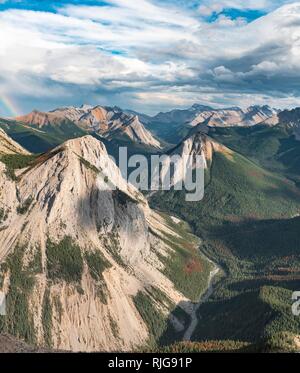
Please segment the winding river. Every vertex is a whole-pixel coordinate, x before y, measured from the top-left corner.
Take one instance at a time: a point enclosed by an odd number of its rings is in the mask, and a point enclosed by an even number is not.
[[[203,257],[211,263],[214,267],[210,272],[207,289],[206,291],[200,299],[200,301],[196,304],[194,306],[190,315],[191,316],[191,320],[190,324],[185,333],[183,337],[183,341],[190,341],[193,334],[199,322],[200,315],[197,314],[199,309],[201,305],[209,299],[212,294],[214,289],[213,286],[213,281],[215,276],[219,273],[220,269],[217,265],[203,254],[202,255]]]

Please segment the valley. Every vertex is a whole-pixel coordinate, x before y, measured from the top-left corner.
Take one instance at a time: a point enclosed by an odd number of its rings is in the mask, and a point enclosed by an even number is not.
[[[61,108],[48,113],[38,112],[12,120],[0,119],[0,232],[1,288],[7,295],[8,317],[0,317],[1,335],[10,335],[39,348],[76,351],[230,351],[289,351],[296,348],[293,341],[299,334],[300,320],[291,314],[292,292],[300,288],[300,258],[299,223],[300,197],[297,160],[300,147],[297,138],[297,113],[280,112],[268,107],[252,107],[243,111],[237,108],[218,110],[197,105],[186,111],[158,115],[153,136],[153,119],[142,114],[128,112],[118,108],[85,106],[78,108]],[[151,154],[202,155],[205,159],[205,195],[202,201],[187,204],[184,190],[150,192],[146,197],[122,178],[118,167],[108,156],[117,154],[119,146],[128,146],[130,155],[143,154],[150,158]],[[173,139],[163,136],[166,128],[173,135]],[[115,185],[114,191],[106,187]]]
[[[206,185],[204,200],[194,205],[188,205],[184,199],[184,192],[176,191],[154,194],[151,199],[151,205],[176,214],[190,223],[194,231],[203,241],[202,249],[212,260],[220,265],[224,271],[221,281],[217,282],[215,289],[208,301],[200,306],[198,314],[201,319],[191,339],[196,343],[202,342],[201,349],[205,349],[205,341],[230,341],[237,346],[241,343],[259,346],[258,349],[281,349],[280,345],[292,340],[294,336],[298,335],[300,326],[298,318],[291,315],[291,295],[299,286],[300,274],[299,251],[299,220],[295,211],[299,211],[299,191],[295,182],[278,173],[268,171],[252,161],[235,152],[215,147],[206,174]],[[207,152],[206,135],[198,136],[194,134],[193,141],[203,141],[202,151]],[[194,149],[202,147],[194,145]]]
[[[300,354],[300,13],[300,0],[74,0],[0,0],[0,353],[63,353],[79,369],[79,356],[83,357],[83,370],[87,370],[89,361],[99,360],[93,365],[139,371],[202,367],[206,354],[212,356],[211,368],[223,353],[234,353],[238,359],[242,354],[264,353],[263,360],[274,354]],[[142,358],[143,353],[173,354],[196,353],[195,357]],[[256,357],[249,356],[249,365],[260,366]],[[242,367],[229,359],[229,369]],[[48,363],[33,365],[33,370]]]
[[[1,288],[7,295],[7,316],[0,317],[1,330],[34,345],[56,349],[77,351],[126,350],[148,343],[155,343],[160,339],[172,340],[175,334],[181,334],[189,317],[192,302],[198,300],[205,288],[211,265],[198,252],[198,239],[190,233],[187,225],[180,221],[175,224],[171,218],[151,210],[146,200],[134,187],[129,185],[120,177],[118,168],[110,159],[103,144],[90,135],[71,140],[43,155],[30,155],[0,131],[1,143],[9,143],[12,154],[8,154],[5,146],[0,156],[1,176],[0,193],[1,217],[0,226]],[[182,305],[172,317],[173,324],[166,330],[168,316],[178,304]],[[116,184],[116,189],[112,191],[106,188],[107,183]],[[189,270],[191,263],[196,270]]]
[[[197,328],[199,323],[201,322],[201,316],[198,312],[202,304],[208,301],[208,300],[213,293],[214,289],[213,282],[215,278],[220,271],[220,268],[207,258],[206,258],[213,266],[214,267],[210,272],[208,279],[208,283],[207,288],[205,292],[197,304],[195,304],[191,317],[191,322],[184,335],[183,338],[184,341],[191,341],[192,336]]]

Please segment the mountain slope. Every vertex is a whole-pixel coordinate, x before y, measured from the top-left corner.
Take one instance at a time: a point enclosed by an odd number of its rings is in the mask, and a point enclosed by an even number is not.
[[[292,131],[295,136],[297,140],[300,140],[300,108],[296,108],[292,110],[286,110],[282,112],[278,115],[278,124],[279,124],[285,127],[289,130],[293,130]]]
[[[54,137],[61,142],[65,141],[69,139],[79,137],[85,135],[87,132],[83,130],[72,121],[64,116],[56,113],[48,113],[40,112],[35,110],[27,115],[15,118],[16,121],[25,124],[30,127],[40,130]]]
[[[175,110],[165,113],[161,113],[151,118],[146,118],[145,125],[154,133],[159,137],[171,144],[175,144],[181,141],[187,135],[192,127],[201,126],[202,131],[207,130],[212,127],[218,127],[253,126],[262,123],[267,123],[271,124],[275,121],[279,111],[268,106],[252,106],[246,109],[242,109],[238,107],[220,109],[216,109],[207,106],[194,104],[191,108],[184,110]]]
[[[108,156],[104,145],[89,135],[75,140],[70,140],[48,153],[36,157],[22,169],[15,171],[16,179],[9,178],[5,171],[7,166],[0,161],[0,202],[3,212],[0,222],[0,248],[1,278],[0,287],[7,295],[7,317],[0,317],[0,330],[23,339],[32,344],[59,349],[77,351],[95,351],[130,350],[151,340],[159,341],[166,332],[168,317],[177,304],[181,304],[181,314],[171,316],[174,325],[172,335],[181,335],[188,321],[192,306],[190,300],[196,300],[205,289],[210,264],[197,253],[198,241],[181,223],[174,223],[170,218],[156,213],[150,209],[144,197],[121,178],[119,169]],[[190,262],[197,263],[198,270],[186,272]],[[111,190],[113,184],[116,188]]]
[[[149,147],[160,148],[160,144],[144,126],[139,120],[138,116],[129,114],[116,107],[113,108],[107,107],[83,105],[79,108],[75,107],[59,108],[47,113],[43,113],[35,111],[25,116],[16,118],[17,121],[36,126],[41,129],[47,129],[48,133],[57,131],[57,127],[64,127],[64,132],[68,126],[68,132],[74,131],[78,127],[83,131],[100,135],[107,139],[117,138],[126,142],[138,143]]]
[[[118,138],[121,140],[130,141],[154,148],[160,148],[161,146],[160,142],[154,138],[150,131],[148,131],[140,121],[138,115],[134,115],[123,112],[122,110],[116,107],[112,108],[108,107],[94,107],[78,121],[84,123],[87,125],[91,123],[98,134],[108,139],[113,139]]]
[[[223,146],[215,147],[216,142],[200,132],[185,140],[193,144],[193,148],[204,154],[207,160],[206,183],[204,199],[197,203],[186,203],[184,190],[159,193],[152,196],[151,206],[160,208],[169,213],[175,213],[190,223],[197,235],[203,239],[202,250],[223,269],[222,281],[217,282],[214,293],[208,302],[199,308],[199,324],[193,337],[194,341],[225,340],[239,341],[250,343],[259,343],[264,337],[277,338],[277,333],[288,332],[296,336],[299,329],[299,319],[291,314],[291,293],[300,287],[300,244],[297,232],[299,228],[300,198],[300,191],[294,183],[275,173],[268,171],[245,157]],[[212,152],[207,152],[207,144],[211,144]],[[182,144],[181,148],[192,149]]]
[[[219,212],[212,209],[211,213],[219,220],[218,215],[222,218],[228,214],[235,214],[243,218],[249,218],[252,216],[256,216],[260,218],[277,217],[288,214],[292,215],[298,211],[296,205],[293,209],[293,202],[298,200],[298,190],[292,181],[289,181],[278,174],[267,171],[248,159],[215,141],[206,135],[198,132],[185,140],[170,153],[187,154],[192,151],[192,154],[204,154],[209,167],[206,174],[206,196],[211,189],[215,195],[211,198],[212,206],[222,201],[222,194],[227,195],[223,200],[222,206],[226,209]],[[197,225],[208,225],[208,218],[206,213],[206,218],[198,221]],[[271,192],[277,189],[280,191],[276,197],[278,200],[278,204],[274,204],[274,193]],[[183,211],[189,211],[194,207],[187,204],[186,207],[182,206]],[[177,192],[173,191],[174,195],[178,194],[184,197],[184,192]],[[199,206],[204,206],[206,200],[199,202]],[[168,199],[173,199],[170,194]],[[166,198],[169,194],[165,194]],[[216,202],[213,203],[214,198]]]
[[[10,154],[10,155],[14,154],[18,154],[29,155],[29,152],[28,152],[24,149],[16,142],[14,141],[0,128],[0,155],[2,155],[6,154],[6,155]]]
[[[1,354],[6,353],[10,353],[8,354],[15,353],[47,353],[51,352],[51,350],[47,350],[39,349],[33,346],[31,346],[22,341],[21,341],[16,338],[6,334],[0,334],[0,352]]]
[[[300,142],[297,135],[300,127],[300,115],[299,108],[291,111],[283,111],[277,115],[277,124],[271,126],[267,125],[261,125],[250,128],[210,128],[209,135],[242,154],[258,162],[263,166],[275,171],[280,172],[295,180],[299,181],[300,175],[299,160],[300,162]]]
[[[190,124],[201,112],[213,110],[211,107],[200,105],[194,104],[191,108],[185,109],[176,109],[169,112],[162,112],[153,117],[147,119],[144,123],[146,127],[158,137],[170,144],[176,144],[180,141],[189,133],[190,129]]]
[[[46,152],[67,140],[71,138],[75,138],[86,134],[87,133],[70,122],[60,119],[55,126],[52,126],[48,119],[40,113],[36,113],[36,115],[28,116],[29,124],[12,120],[0,119],[0,128],[4,130],[6,133],[23,147],[33,153],[41,153]],[[33,124],[32,121],[38,118],[37,124]],[[41,128],[39,128],[38,124],[43,124]]]
[[[239,108],[220,109],[216,110],[204,111],[191,122],[192,126],[198,125],[202,123],[209,127],[223,127],[246,126],[253,126],[265,122],[271,118],[278,114],[278,111],[267,106],[251,106],[244,110]]]

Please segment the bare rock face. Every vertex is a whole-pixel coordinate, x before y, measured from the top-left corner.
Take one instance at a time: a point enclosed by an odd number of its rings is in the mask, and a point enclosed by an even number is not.
[[[168,186],[167,190],[175,188],[175,190],[182,190],[182,185],[186,185],[188,182],[188,189],[197,189],[199,193],[197,199],[201,195],[200,190],[204,188],[205,170],[209,169],[213,161],[213,155],[216,153],[221,153],[231,161],[233,156],[233,152],[225,146],[219,143],[204,133],[197,127],[191,131],[191,134],[184,139],[181,143],[168,152],[169,157],[163,157],[161,160],[160,165],[156,167],[154,174],[159,176],[162,183]],[[152,191],[151,196],[157,193],[156,191]],[[187,199],[187,203],[192,201]],[[195,174],[196,168],[198,172]]]
[[[3,154],[15,154],[17,153],[27,155],[25,154],[29,155],[30,154],[17,143],[10,138],[1,128],[0,130],[0,155]]]
[[[35,110],[30,113],[26,115],[17,117],[16,116],[15,120],[30,125],[35,125],[40,128],[51,125],[52,124],[58,124],[63,118],[62,116],[53,114],[54,113],[48,113],[40,112],[36,110]]]
[[[189,155],[193,156],[202,154],[207,161],[211,161],[212,159],[213,152],[217,151],[218,152],[228,153],[228,154],[232,153],[231,150],[226,147],[200,131],[194,133],[189,136],[183,141],[173,150],[172,154],[178,154],[182,156],[185,155]]]
[[[150,131],[148,131],[140,121],[138,116],[123,112],[122,110],[116,107],[112,108],[99,106],[93,107],[88,105],[84,105],[79,108],[75,107],[59,108],[53,111],[46,113],[35,111],[27,115],[16,118],[16,120],[26,124],[38,126],[40,128],[51,125],[57,125],[66,120],[72,122],[79,127],[89,132],[95,132],[107,139],[121,138],[122,139],[131,141],[155,148],[161,148],[160,142],[154,138]]]
[[[9,333],[25,338],[40,346],[50,346],[55,349],[78,351],[98,351],[127,350],[143,345],[149,339],[149,331],[133,300],[138,292],[151,288],[159,288],[173,304],[189,301],[178,291],[162,271],[163,265],[160,258],[168,256],[171,250],[166,241],[160,238],[163,233],[177,237],[176,233],[161,216],[151,210],[142,194],[122,179],[119,169],[108,156],[104,145],[93,137],[87,136],[68,141],[50,152],[36,158],[28,167],[17,172],[17,180],[11,180],[5,172],[5,165],[0,162],[0,201],[5,219],[0,220],[0,258],[2,283],[0,287],[8,296],[9,312],[18,316],[8,319],[6,328]],[[161,305],[162,311],[167,313],[168,309]],[[20,306],[17,299],[22,299]]]
[[[201,131],[197,130],[189,136],[184,140],[176,147],[172,150],[171,155],[179,155],[182,159],[185,156],[189,156],[193,158],[196,156],[201,156],[203,160],[203,164],[204,168],[208,168],[211,163],[213,158],[213,154],[216,152],[222,153],[230,158],[232,155],[232,151],[225,146],[219,143]]]
[[[100,106],[92,107],[86,105],[80,108],[71,108],[55,110],[53,113],[58,113],[62,114],[71,120],[73,120],[80,126],[88,130],[92,130],[104,137],[110,139],[115,138],[118,136],[127,138],[133,141],[157,148],[161,148],[160,144],[144,126],[140,121],[137,115],[133,115],[125,113],[120,109],[116,107],[113,108]]]
[[[200,113],[191,123],[192,126],[196,126],[200,124],[204,124],[210,127],[223,127],[246,126],[252,126],[266,122],[270,121],[276,117],[279,111],[268,106],[252,106],[244,110],[244,109],[239,108],[217,109],[213,110],[207,110]]]
[[[278,117],[278,120],[279,124],[284,126],[288,129],[292,131],[295,136],[296,140],[300,140],[300,108],[296,108],[292,110],[286,110],[280,113]]]

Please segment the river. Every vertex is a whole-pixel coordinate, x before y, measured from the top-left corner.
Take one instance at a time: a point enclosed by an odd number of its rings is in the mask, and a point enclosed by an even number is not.
[[[199,322],[200,315],[198,315],[198,311],[201,305],[209,299],[212,294],[214,289],[213,286],[213,281],[215,276],[219,273],[220,269],[216,264],[204,255],[202,254],[214,267],[210,272],[210,274],[208,280],[208,284],[206,292],[202,295],[198,303],[194,305],[194,306],[190,315],[191,316],[191,320],[190,324],[185,333],[183,337],[183,341],[190,341],[193,334]]]

